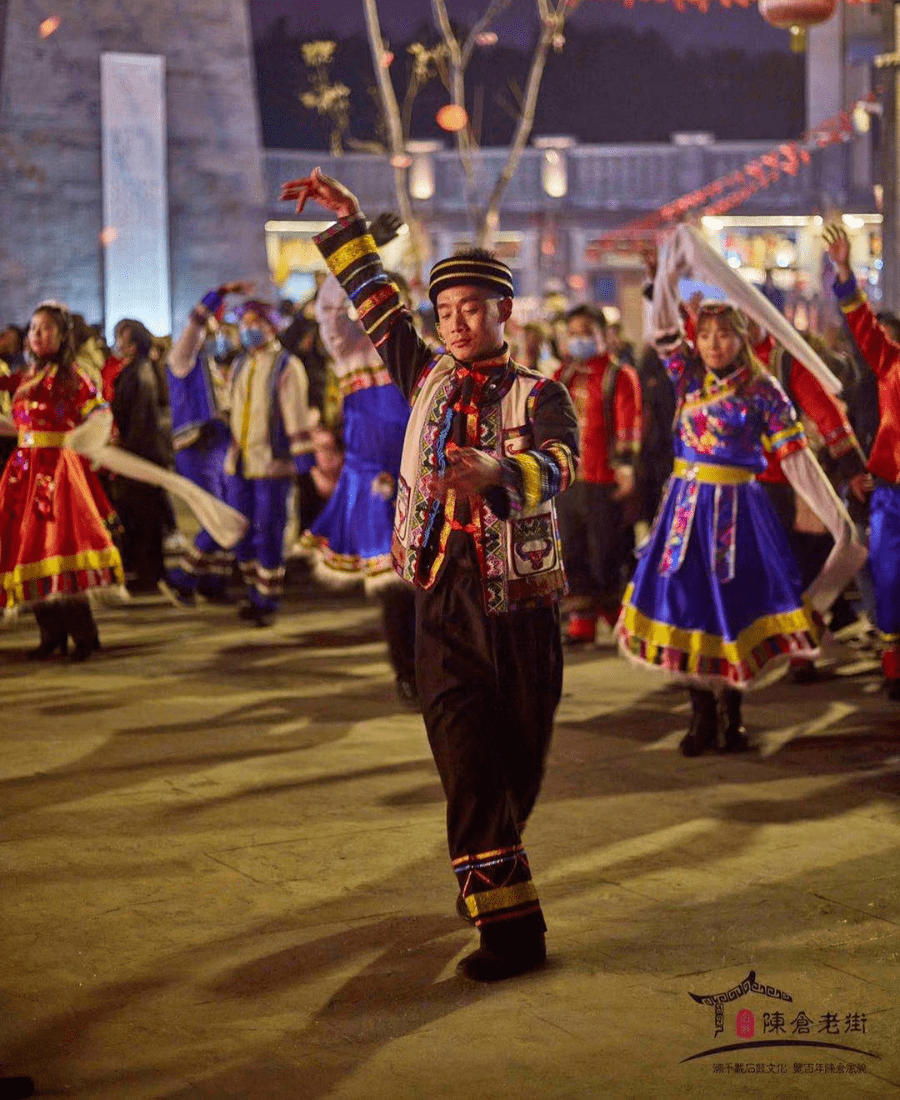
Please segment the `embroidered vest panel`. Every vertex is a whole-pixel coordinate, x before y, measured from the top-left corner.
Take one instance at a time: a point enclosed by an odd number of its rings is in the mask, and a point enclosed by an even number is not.
[[[402,455],[392,548],[395,568],[403,578],[418,587],[429,588],[435,584],[444,564],[456,503],[449,492],[437,526],[432,529],[436,510],[438,473],[458,384],[454,359],[445,355],[430,368],[416,392]],[[501,521],[482,498],[472,500],[471,531],[479,557],[486,611],[497,615],[520,607],[553,601],[566,590],[557,520],[552,499]],[[480,407],[478,438],[467,442],[499,460],[533,448],[531,416],[532,393],[544,377],[517,366],[512,384],[499,400]],[[435,549],[423,573],[421,558],[426,545]]]
[[[283,349],[276,358],[269,380],[268,407],[268,432],[273,458],[280,459],[287,459],[291,458],[290,445],[284,425],[279,394],[279,389],[282,376],[290,361],[290,353]],[[245,368],[248,361],[248,355],[241,355],[234,364],[230,380],[231,393],[234,394],[238,376]]]

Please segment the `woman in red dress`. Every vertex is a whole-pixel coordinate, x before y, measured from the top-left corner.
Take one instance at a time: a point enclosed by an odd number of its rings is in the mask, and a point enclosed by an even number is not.
[[[57,303],[41,303],[31,318],[28,336],[32,365],[13,395],[12,417],[18,432],[18,444],[0,480],[0,606],[7,612],[24,606],[33,608],[42,639],[32,656],[42,658],[66,649],[69,634],[74,640],[74,659],[85,660],[100,644],[87,596],[88,591],[122,585],[122,562],[110,533],[116,517],[85,455],[106,442],[112,417],[90,379],[75,365],[70,313]]]

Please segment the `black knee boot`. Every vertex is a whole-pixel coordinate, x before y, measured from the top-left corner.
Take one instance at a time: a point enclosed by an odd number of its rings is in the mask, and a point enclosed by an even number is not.
[[[683,755],[690,757],[699,755],[703,752],[716,746],[718,727],[716,698],[712,691],[696,688],[689,688],[693,711],[691,721],[688,731],[679,744]]]
[[[48,601],[43,603],[36,604],[33,609],[40,632],[40,644],[28,654],[30,658],[39,660],[49,658],[57,649],[64,655],[67,647],[67,631],[65,613],[59,601]]]
[[[735,689],[726,689],[724,693],[724,704],[726,716],[726,725],[724,733],[724,752],[739,752],[749,750],[749,740],[742,722],[741,706],[742,702],[742,693]]]
[[[89,602],[86,598],[77,598],[68,601],[67,611],[68,627],[74,643],[73,659],[77,661],[84,661],[100,646],[98,633]]]

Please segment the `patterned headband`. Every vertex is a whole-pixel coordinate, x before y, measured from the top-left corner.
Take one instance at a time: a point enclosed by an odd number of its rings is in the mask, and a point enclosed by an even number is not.
[[[703,319],[707,317],[719,317],[731,324],[738,336],[747,337],[749,328],[747,317],[730,302],[711,299],[706,299],[700,303],[697,312],[696,323],[698,327]]]
[[[273,328],[278,328],[281,319],[276,308],[269,303],[258,299],[247,299],[234,310],[238,318],[242,318],[245,312],[252,310],[265,319],[271,324]]]
[[[442,291],[457,286],[475,286],[490,291],[498,298],[511,298],[515,295],[512,274],[509,267],[500,260],[488,257],[477,257],[458,255],[438,262],[431,270],[429,282],[429,296],[433,305],[437,307],[437,296]]]

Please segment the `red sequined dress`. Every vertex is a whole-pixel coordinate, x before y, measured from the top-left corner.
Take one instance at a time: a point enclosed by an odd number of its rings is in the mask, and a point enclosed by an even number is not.
[[[65,445],[65,435],[105,404],[90,381],[76,366],[61,375],[57,364],[49,363],[26,375],[13,395],[12,416],[18,430],[18,444],[0,480],[0,608],[9,609],[56,597],[71,596],[123,584],[122,561],[110,535],[116,517],[89,463]]]

